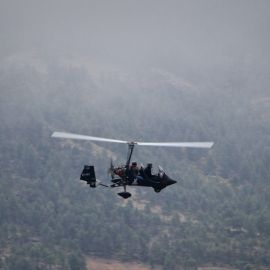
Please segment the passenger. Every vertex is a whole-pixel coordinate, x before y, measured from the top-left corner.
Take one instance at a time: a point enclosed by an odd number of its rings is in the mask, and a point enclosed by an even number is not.
[[[144,168],[142,163],[139,169],[139,175],[142,177],[144,177]]]
[[[133,179],[132,183],[136,185],[136,184],[140,184],[144,180],[144,176],[143,167],[142,165],[139,167],[136,162],[133,162],[131,166],[132,178]]]
[[[133,177],[136,178],[139,173],[139,169],[137,165],[137,162],[132,162],[131,169]]]

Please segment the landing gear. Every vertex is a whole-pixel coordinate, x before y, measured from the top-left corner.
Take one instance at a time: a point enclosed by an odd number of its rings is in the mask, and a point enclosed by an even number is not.
[[[123,177],[122,182],[120,179],[119,183],[115,183],[114,185],[120,185],[122,184],[124,188],[124,191],[117,194],[120,196],[125,199],[131,197],[131,193],[127,192],[126,189],[126,185],[127,185],[129,181],[129,177],[130,163],[131,158],[135,144],[134,142],[130,142],[129,144],[128,142],[129,151],[128,153],[127,160],[125,168],[125,180]]]

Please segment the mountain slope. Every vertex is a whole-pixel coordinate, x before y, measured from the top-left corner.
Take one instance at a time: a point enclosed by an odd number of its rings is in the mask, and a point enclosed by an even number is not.
[[[122,260],[143,262],[153,265],[160,265],[165,269],[194,268],[205,265],[228,265],[242,269],[248,269],[269,266],[270,221],[269,178],[269,117],[267,80],[256,86],[254,79],[247,80],[250,70],[236,74],[224,73],[226,79],[207,82],[203,79],[193,82],[160,70],[151,70],[146,73],[123,77],[119,71],[112,76],[88,74],[87,69],[60,65],[46,66],[42,71],[32,64],[19,65],[15,62],[1,67],[0,83],[1,95],[0,107],[1,127],[1,170],[0,211],[1,268],[20,269],[45,269],[51,267],[62,269],[85,269],[84,255],[89,255]],[[157,194],[151,189],[130,190],[135,195],[126,203],[113,192],[104,188],[89,190],[78,178],[84,164],[95,164],[99,178],[107,179],[106,171],[111,157],[123,163],[127,152],[124,146],[83,142],[52,140],[50,135],[55,130],[112,138],[160,141],[215,140],[215,146],[211,151],[199,150],[159,149],[138,147],[133,158],[144,163],[151,161],[156,165],[160,164],[179,183]]]

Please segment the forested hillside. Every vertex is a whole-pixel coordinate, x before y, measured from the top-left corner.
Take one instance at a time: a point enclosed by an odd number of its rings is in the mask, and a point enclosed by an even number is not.
[[[175,74],[161,69],[149,69],[134,73],[118,70],[109,70],[94,72],[77,63],[47,62],[40,58],[38,62],[31,59],[19,60],[15,58],[2,64],[0,68],[0,117],[1,121],[0,162],[0,269],[24,270],[37,269],[86,269],[85,256],[91,256],[141,262],[154,266],[159,265],[164,269],[195,269],[201,266],[227,266],[239,269],[260,269],[270,266],[270,167],[270,138],[269,75],[255,69],[251,61],[233,63],[197,74],[193,72]],[[133,159],[142,163],[152,162],[156,168],[160,164],[177,183],[157,194],[150,188],[129,189],[133,196],[126,201],[116,195],[116,191],[100,187],[93,190],[78,180],[84,164],[94,164],[99,178],[109,182],[107,171],[111,158],[117,163],[123,163],[126,156],[126,146],[52,139],[51,134],[55,130],[119,139],[133,139],[147,141],[215,141],[212,150],[168,149],[137,147]]]

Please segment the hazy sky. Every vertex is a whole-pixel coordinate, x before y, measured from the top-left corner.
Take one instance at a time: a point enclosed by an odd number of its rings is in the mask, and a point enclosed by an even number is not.
[[[269,27],[270,23],[270,0],[200,0],[194,1],[129,0],[79,0],[75,1],[65,0],[44,1],[0,0],[0,53],[1,59],[13,54],[36,50],[57,56],[66,53],[76,54],[89,57],[101,62],[130,67],[139,67],[143,65],[171,67],[176,67],[179,63],[198,66],[211,65],[224,62],[226,58],[251,57],[263,62],[269,62],[270,35]]]

